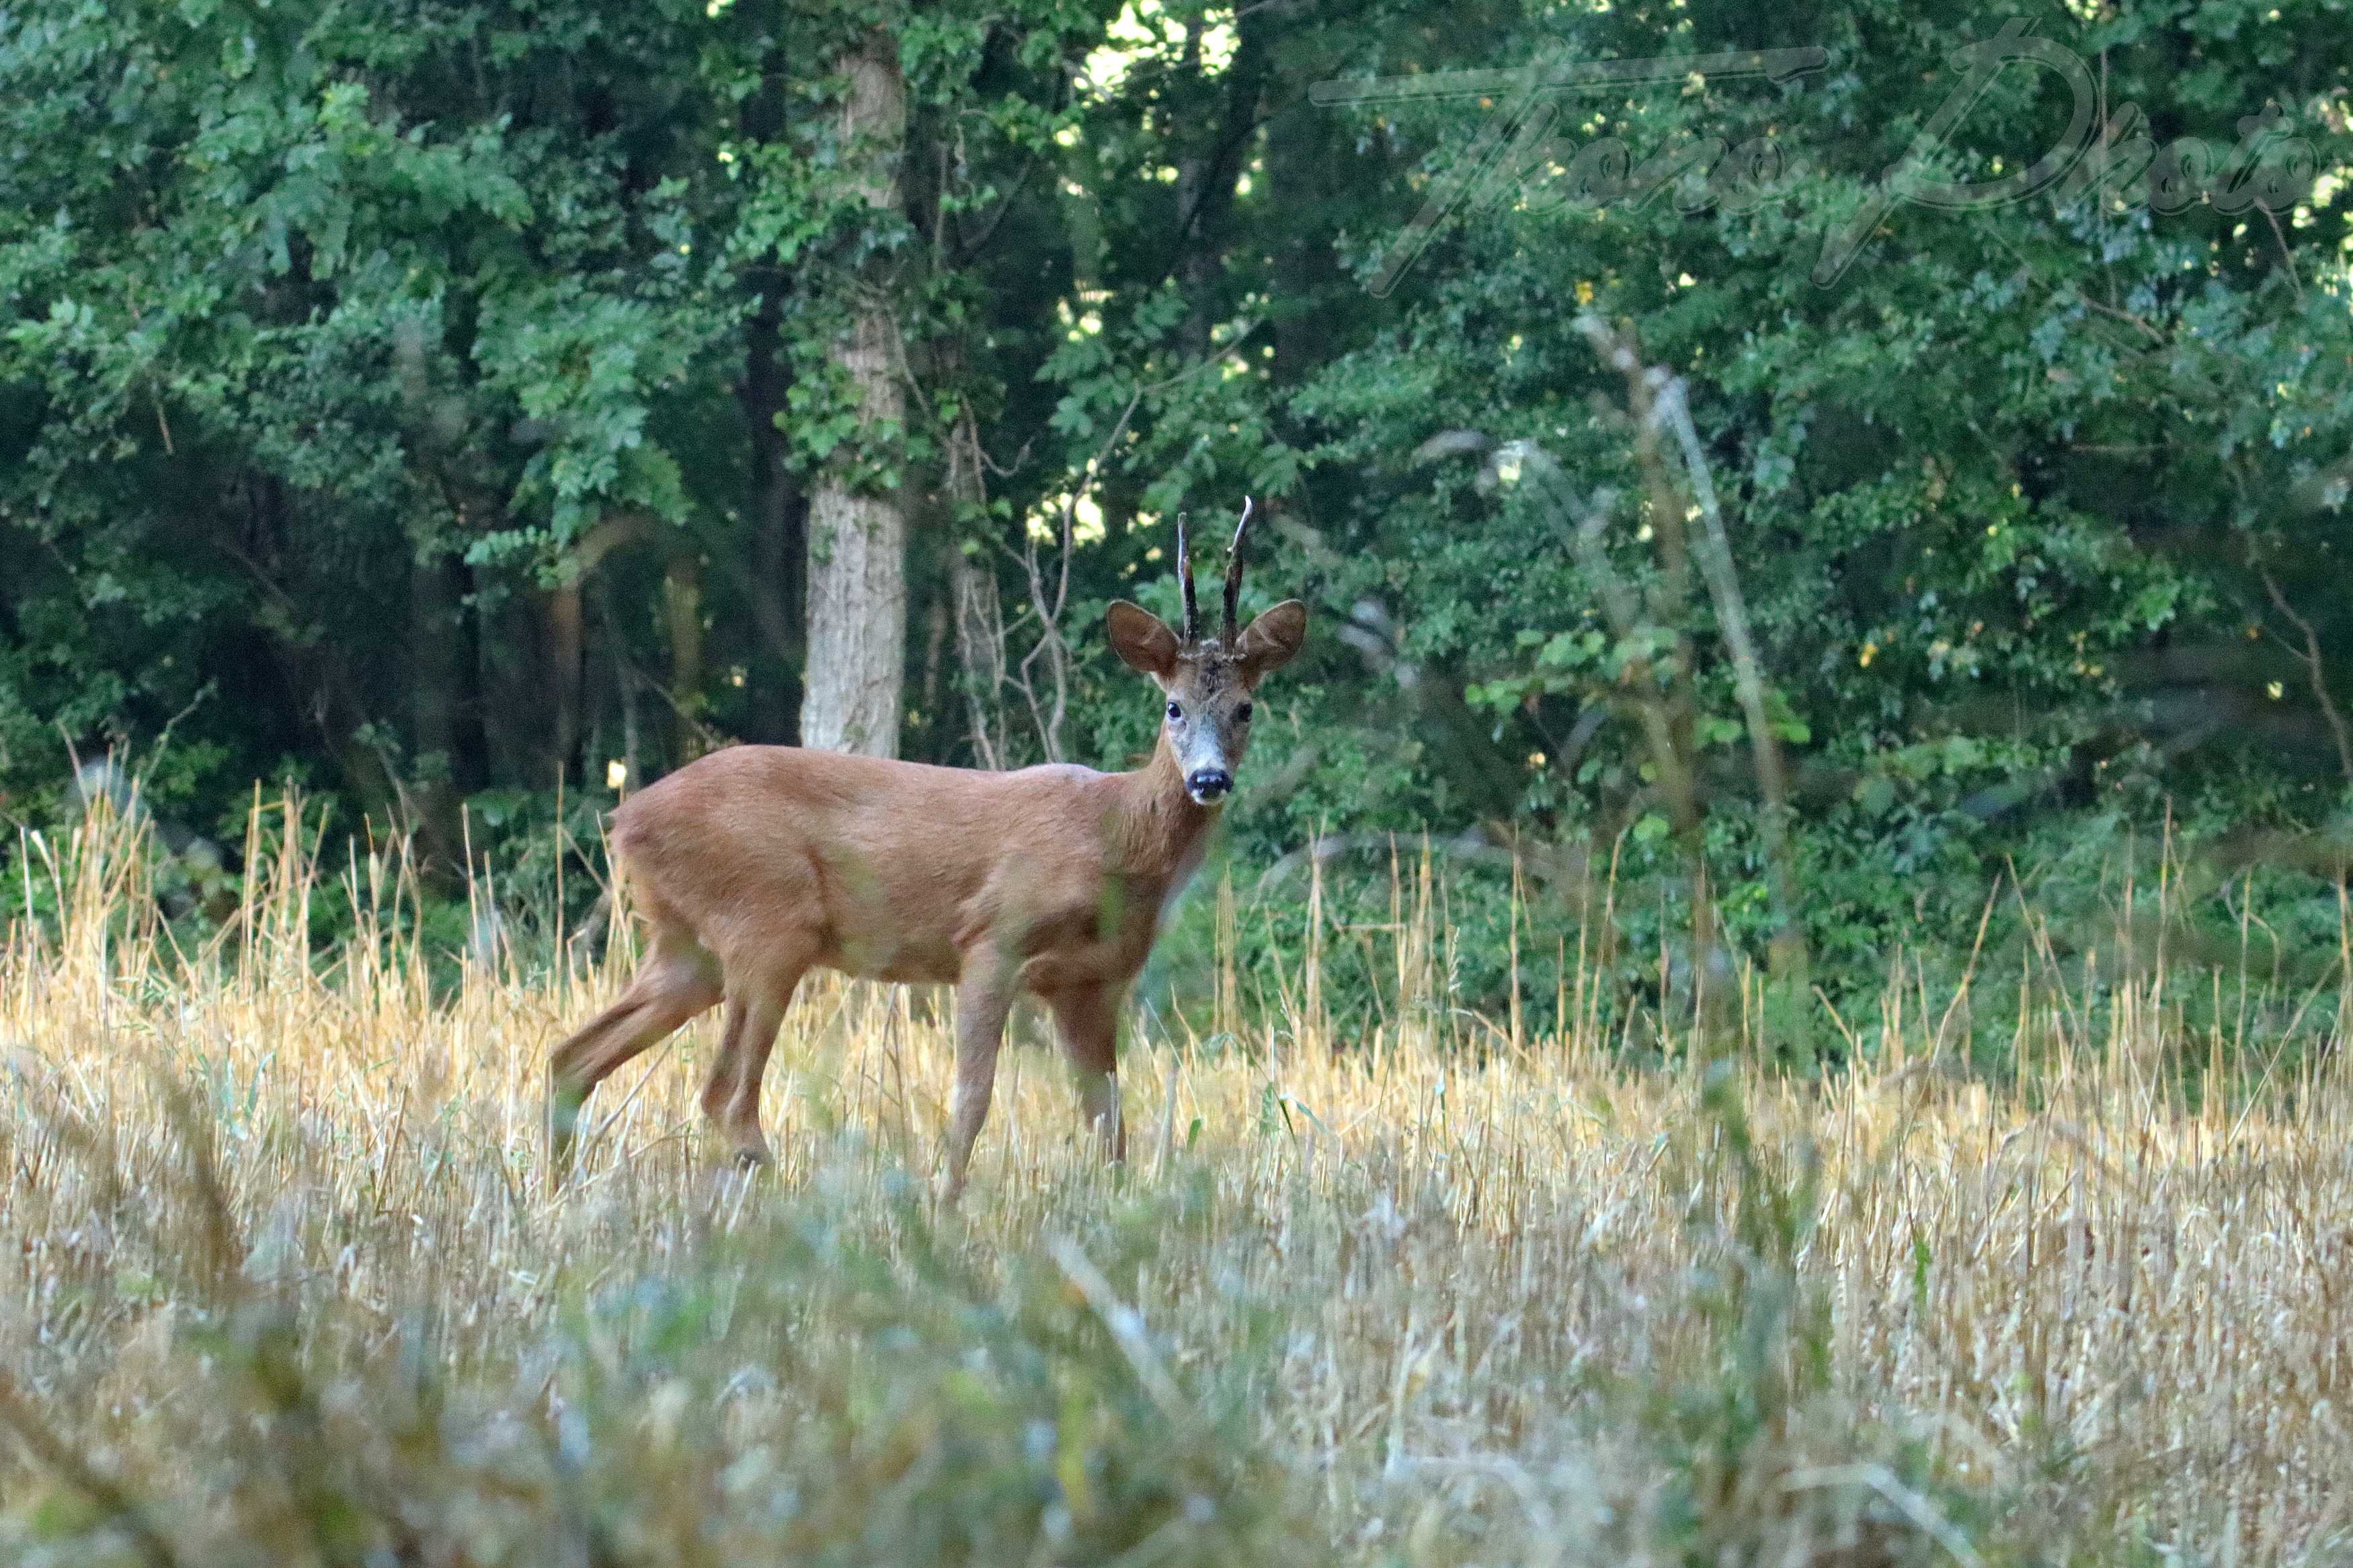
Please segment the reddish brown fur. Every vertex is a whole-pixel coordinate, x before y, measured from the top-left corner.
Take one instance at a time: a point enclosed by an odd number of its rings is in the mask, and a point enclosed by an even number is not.
[[[1064,763],[993,773],[785,747],[741,746],[704,756],[627,801],[614,815],[615,851],[649,929],[649,951],[627,994],[556,1048],[551,1066],[551,1136],[559,1173],[567,1162],[578,1105],[603,1078],[701,1011],[725,1000],[727,1018],[702,1107],[744,1162],[769,1158],[758,1117],[759,1085],[777,1026],[802,975],[816,965],[885,980],[957,985],[958,1082],[948,1152],[951,1192],[961,1191],[973,1142],[985,1121],[1004,1019],[1014,995],[1027,990],[1047,1002],[1080,1079],[1083,1111],[1113,1159],[1123,1152],[1115,1077],[1115,1021],[1125,990],[1147,958],[1163,910],[1198,864],[1215,810],[1189,796],[1168,733],[1144,769],[1113,775]],[[1246,699],[1261,675],[1290,657],[1304,630],[1304,610],[1294,600],[1251,625],[1229,655],[1215,641],[1185,647],[1148,612],[1113,617],[1113,646],[1217,732],[1237,763],[1246,742]]]

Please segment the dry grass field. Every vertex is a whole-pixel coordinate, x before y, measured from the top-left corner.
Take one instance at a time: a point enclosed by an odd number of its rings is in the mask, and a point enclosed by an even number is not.
[[[780,1167],[749,1181],[710,1167],[693,1105],[711,1020],[616,1078],[589,1107],[580,1181],[551,1194],[541,1173],[539,1094],[549,1046],[617,985],[627,953],[554,979],[484,961],[437,994],[419,955],[364,936],[322,964],[303,910],[321,872],[288,851],[215,953],[175,954],[147,916],[130,834],[93,821],[72,844],[27,847],[66,916],[44,935],[19,918],[0,952],[0,1045],[8,1051],[0,1291],[0,1557],[23,1563],[1689,1563],[2331,1561],[2353,1551],[2353,1422],[2345,1335],[2353,1320],[2353,1093],[2324,1048],[2187,1100],[2177,1067],[2213,1054],[2153,973],[2122,983],[2100,1028],[2056,979],[2019,1010],[2020,1076],[1990,1084],[1956,1068],[1949,997],[1890,983],[1869,1064],[1799,1085],[1735,1064],[1632,1070],[1592,1028],[1532,1038],[1447,1010],[1426,905],[1391,930],[1398,986],[1375,1037],[1333,1038],[1308,953],[1262,1029],[1196,1039],[1147,1021],[1124,1047],[1131,1165],[1098,1170],[1051,1052],[1013,1047],[965,1205],[943,1212],[933,1162],[949,1070],[942,998],[828,983],[806,989],[780,1042],[765,1103]]]

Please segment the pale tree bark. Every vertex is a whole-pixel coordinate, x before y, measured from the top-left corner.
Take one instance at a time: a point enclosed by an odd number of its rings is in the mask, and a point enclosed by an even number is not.
[[[902,701],[907,605],[905,510],[899,497],[864,494],[854,479],[856,454],[828,465],[811,489],[808,515],[807,638],[800,739],[805,746],[886,756],[897,753]],[[889,212],[899,201],[897,172],[905,135],[905,91],[893,37],[878,31],[846,62],[849,89],[842,109],[846,176],[870,207]],[[852,325],[833,342],[828,357],[846,373],[856,391],[860,431],[870,437],[902,427],[904,413],[894,327],[885,292],[861,289]]]

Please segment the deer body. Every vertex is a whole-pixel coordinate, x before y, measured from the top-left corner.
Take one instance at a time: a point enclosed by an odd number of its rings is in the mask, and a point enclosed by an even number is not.
[[[724,1001],[723,1042],[702,1094],[702,1109],[741,1162],[769,1159],[758,1116],[759,1087],[778,1026],[802,976],[818,966],[875,980],[956,985],[957,1065],[948,1148],[950,1194],[960,1192],[988,1105],[1006,1015],[1019,993],[1045,1001],[1078,1079],[1082,1113],[1112,1159],[1124,1152],[1115,1078],[1115,1023],[1127,988],[1147,960],[1164,910],[1193,872],[1247,739],[1250,691],[1259,677],[1296,651],[1305,609],[1292,600],[1234,633],[1229,574],[1229,629],[1223,641],[1182,638],[1137,605],[1114,605],[1110,631],[1120,656],[1162,685],[1169,716],[1147,765],[1122,774],[1057,763],[997,773],[786,747],[742,745],[708,754],[628,799],[614,813],[614,852],[649,928],[645,957],[626,994],[558,1047],[551,1062],[550,1141],[559,1175],[567,1164],[579,1107],[598,1081],[697,1014]]]
[[[786,747],[738,746],[710,754],[635,795],[615,813],[613,842],[633,889],[675,919],[726,969],[773,951],[865,979],[955,984],[983,950],[1012,966],[1018,985],[1032,991],[1132,979],[1149,950],[1161,900],[1174,892],[1195,863],[1213,811],[1193,804],[1176,783],[1171,761],[1123,775],[1058,763],[996,774]],[[1072,823],[1092,823],[1095,832],[1072,833]]]

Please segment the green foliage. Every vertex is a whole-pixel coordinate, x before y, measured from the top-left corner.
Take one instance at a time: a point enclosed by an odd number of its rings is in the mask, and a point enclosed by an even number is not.
[[[794,738],[807,480],[821,468],[911,502],[910,752],[970,762],[950,556],[996,577],[1011,659],[1071,647],[1065,752],[1116,767],[1150,745],[1154,705],[1093,634],[1110,598],[1172,607],[1167,519],[1271,500],[1245,608],[1298,591],[1316,606],[1309,654],[1270,687],[1234,837],[1261,863],[1326,832],[1585,857],[1627,879],[1617,934],[1638,949],[1679,929],[1687,871],[1639,713],[1653,679],[1682,692],[1725,939],[1759,963],[1777,931],[1767,818],[1718,605],[1673,583],[1623,422],[1624,380],[1576,326],[1581,310],[1631,325],[1644,359],[1680,378],[1725,525],[1781,750],[1800,931],[1832,995],[1861,995],[1918,923],[1966,932],[2005,872],[2114,821],[2156,835],[2170,809],[2316,829],[2353,773],[2341,675],[2353,623],[2334,592],[2353,436],[2353,316],[2346,306],[2347,38],[2320,5],[2016,15],[2097,68],[2117,152],[2201,137],[2213,155],[1964,212],[1896,202],[1832,283],[1815,279],[1830,237],[1867,205],[2010,11],[1936,17],[1886,3],[1761,22],[1742,6],[1358,5],[1345,16],[1037,0],[999,7],[499,5],[412,0],[372,10],[63,5],[0,17],[0,812],[37,826],[65,810],[69,756],[169,739],[154,799],[200,825],[238,811],[255,778],[325,792],[359,841],[419,835],[445,894],[472,825],[497,853],[544,839],[483,821],[570,815],[620,762],[642,780],[716,740]],[[1542,98],[1316,103],[1319,80],[1818,44],[1825,61],[1780,83],[1727,74]],[[844,174],[839,60],[878,27],[896,42],[911,113],[896,205],[876,208]],[[2056,74],[2021,63],[1997,75],[1933,161],[1941,178],[1989,179],[2061,136],[2070,107]],[[890,295],[909,396],[903,428],[863,432],[831,346],[873,289]],[[1023,555],[1072,508],[1081,518],[1060,627],[1040,624]],[[1499,996],[1493,878],[1454,910],[1473,994]],[[1571,537],[1588,517],[1642,624],[1617,629]],[[1050,742],[1011,702],[1006,761],[1037,760]],[[1423,244],[1413,215],[1470,173]]]

